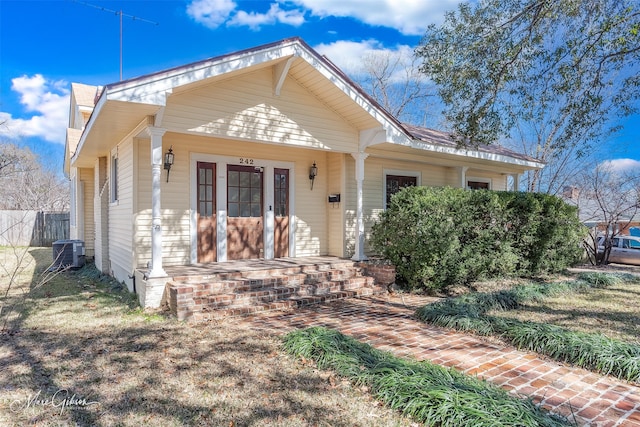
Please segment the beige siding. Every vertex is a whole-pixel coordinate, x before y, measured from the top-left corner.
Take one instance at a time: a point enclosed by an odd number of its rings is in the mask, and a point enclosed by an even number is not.
[[[95,232],[94,209],[94,170],[89,168],[78,168],[79,180],[82,184],[83,194],[83,219],[77,218],[83,222],[77,226],[84,226],[84,236],[78,235],[85,241],[85,248],[86,256],[93,257],[95,252]]]
[[[145,267],[151,260],[151,239],[152,223],[151,200],[152,179],[151,174],[151,153],[150,140],[146,139],[134,139],[137,169],[136,178],[134,212],[133,216],[135,225],[134,235],[135,257],[134,265],[138,267]],[[161,191],[164,191],[164,187],[166,178],[164,170],[161,179]],[[176,157],[176,167],[174,167],[174,174],[178,169],[178,164],[181,156]]]
[[[291,150],[291,157],[295,162],[295,184],[296,242],[296,256],[328,255],[327,239],[327,211],[328,207],[327,198],[328,192],[327,187],[329,170],[326,153],[301,150]],[[315,180],[313,190],[310,189],[309,168],[314,161],[318,168],[318,175]]]
[[[110,187],[109,222],[109,256],[112,270],[118,269],[132,273],[132,245],[133,223],[132,217],[133,209],[133,160],[133,144],[130,138],[117,145],[118,169],[118,202],[113,202],[112,193],[114,189]],[[109,159],[109,175],[111,180],[113,171],[111,169],[111,159]]]
[[[190,210],[189,157],[188,147],[184,145],[182,138],[171,138],[171,134],[165,134],[163,141],[163,154],[173,144],[175,156],[175,162],[169,174],[169,179],[167,183],[167,171],[162,168],[161,181],[161,201],[162,223],[163,253],[163,265],[184,265],[190,263],[190,229],[189,214]],[[146,266],[151,259],[152,210],[151,197],[152,182],[151,177],[151,154],[150,139],[135,139],[137,154],[136,193],[134,219],[136,226],[134,237],[135,247],[135,265],[139,267]]]
[[[248,74],[183,93],[172,95],[169,99],[162,125],[167,128],[230,138],[256,140],[286,146],[300,146],[310,148],[347,152],[355,151],[358,141],[358,131],[332,110],[315,98],[292,77],[288,76],[283,86],[280,97],[273,93],[273,73],[271,68],[266,68]]]
[[[345,240],[344,245],[346,257],[351,257],[355,252],[356,224],[357,194],[357,187],[355,179],[355,160],[350,154],[345,157],[345,199],[344,203],[345,209],[344,219],[345,217]],[[365,169],[368,167],[367,160],[365,160]]]
[[[108,234],[108,228],[109,220],[108,216],[109,196],[109,186],[107,166],[108,161],[106,157],[100,157],[94,161],[94,196],[93,200],[94,208],[94,236],[95,264],[98,269],[104,273],[110,274],[111,272],[108,251],[109,247]]]
[[[182,265],[191,263],[191,188],[195,184],[190,182],[191,154],[209,154],[234,158],[253,158],[259,166],[260,161],[284,161],[293,163],[295,172],[292,176],[295,184],[294,196],[296,233],[295,252],[297,256],[326,255],[353,256],[355,236],[356,201],[355,162],[351,155],[286,147],[275,148],[271,145],[216,138],[187,135],[168,132],[163,139],[163,153],[172,145],[175,153],[175,163],[166,182],[167,172],[163,170],[161,179],[163,227],[163,265]],[[418,173],[420,185],[433,186],[453,185],[460,175],[457,168],[405,161],[370,157],[365,161],[364,206],[365,232],[368,240],[372,226],[384,206],[384,179],[385,171],[392,173]],[[135,140],[137,169],[134,209],[136,228],[133,236],[136,267],[145,266],[151,259],[151,182],[150,143],[148,139]],[[477,170],[470,170],[469,174],[476,177],[492,178],[493,189],[501,189],[499,183],[505,180],[501,175],[488,173]],[[308,175],[310,166],[315,160],[319,171],[312,191]],[[341,204],[330,205],[327,200],[328,194],[341,193]],[[365,252],[371,254],[371,249],[365,242]]]
[[[328,253],[326,212],[328,191],[327,184],[329,169],[326,153],[322,152],[283,147],[276,150],[269,145],[168,133],[163,138],[163,152],[172,146],[175,154],[175,163],[171,170],[168,184],[166,180],[166,171],[162,170],[161,189],[162,197],[161,201],[163,228],[163,265],[181,265],[190,263],[191,245],[191,227],[190,223],[191,203],[191,188],[196,185],[190,181],[191,154],[210,154],[238,159],[241,157],[254,159],[256,165],[260,166],[260,161],[281,161],[293,163],[295,172],[292,176],[295,188],[294,198],[296,231],[295,252],[297,256],[324,255]],[[136,205],[134,215],[136,225],[135,242],[136,264],[143,267],[151,258],[151,173],[149,140],[136,140],[137,150],[137,172]],[[319,171],[312,190],[310,189],[309,168],[315,160]]]
[[[328,203],[327,213],[328,247],[328,254],[334,256],[343,256],[345,252],[345,230],[344,223],[345,215],[344,202],[346,195],[344,194],[345,190],[345,158],[347,154],[331,153],[327,155],[328,169],[326,173],[328,177],[328,194],[340,194],[341,198],[341,203]]]

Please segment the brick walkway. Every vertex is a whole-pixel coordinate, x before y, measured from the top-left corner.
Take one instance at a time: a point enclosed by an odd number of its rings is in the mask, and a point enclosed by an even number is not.
[[[576,420],[578,425],[598,427],[611,426],[640,427],[640,387],[578,368],[566,366],[543,358],[535,354],[517,350],[504,344],[431,326],[417,320],[414,316],[415,309],[434,300],[423,297],[397,295],[392,297],[386,295],[339,301],[327,304],[305,307],[293,312],[273,312],[240,319],[253,327],[271,331],[285,331],[312,326],[324,326],[333,328],[382,350],[390,351],[399,356],[408,356],[420,360],[427,360],[484,378],[516,394],[531,397],[535,402],[552,411]]]

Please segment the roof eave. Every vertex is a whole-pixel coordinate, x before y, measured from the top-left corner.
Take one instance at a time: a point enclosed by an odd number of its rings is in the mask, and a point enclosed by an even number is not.
[[[77,160],[86,142],[87,137],[94,125],[96,120],[104,106],[107,100],[108,92],[107,87],[105,87],[95,105],[88,121],[85,126],[75,151],[69,162],[69,166],[73,166],[73,165]]]
[[[544,163],[531,160],[521,159],[507,155],[482,151],[442,146],[442,145],[427,143],[423,141],[414,139],[411,144],[412,148],[452,155],[457,156],[495,162],[504,163],[528,169],[538,170],[545,167]]]

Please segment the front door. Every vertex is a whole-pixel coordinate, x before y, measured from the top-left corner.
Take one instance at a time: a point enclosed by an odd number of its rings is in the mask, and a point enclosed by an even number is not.
[[[274,216],[275,220],[274,239],[274,258],[289,257],[289,169],[274,169]]]
[[[231,260],[260,258],[264,257],[263,230],[263,169],[251,166],[229,165],[227,171],[227,210],[228,214],[227,231],[227,258]]]
[[[197,169],[197,250],[198,262],[203,263],[216,261],[216,248],[217,244],[216,231],[216,219],[215,164],[206,162],[197,162]]]

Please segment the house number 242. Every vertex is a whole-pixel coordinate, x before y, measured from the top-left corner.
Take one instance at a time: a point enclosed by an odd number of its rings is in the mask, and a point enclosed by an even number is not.
[[[254,160],[253,159],[245,158],[239,158],[239,160],[240,164],[247,165],[252,165],[254,164]]]

